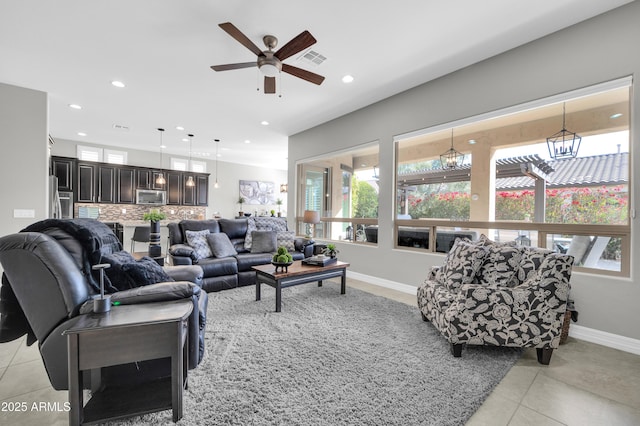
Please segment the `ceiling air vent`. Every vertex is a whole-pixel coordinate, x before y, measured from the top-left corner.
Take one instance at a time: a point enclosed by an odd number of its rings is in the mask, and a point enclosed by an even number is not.
[[[123,131],[123,132],[127,132],[130,130],[128,126],[127,126],[116,124],[113,125],[114,130]]]
[[[310,64],[314,66],[318,66],[322,64],[327,58],[319,53],[313,50],[309,49],[298,58],[299,61],[304,62]]]

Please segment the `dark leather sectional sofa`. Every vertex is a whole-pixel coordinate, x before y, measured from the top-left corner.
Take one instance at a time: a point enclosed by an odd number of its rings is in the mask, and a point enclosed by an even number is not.
[[[255,284],[255,272],[250,267],[270,263],[272,259],[272,253],[252,253],[251,250],[245,248],[245,240],[249,227],[247,218],[234,219],[184,220],[177,223],[168,223],[169,237],[169,256],[171,265],[187,265],[196,264],[202,268],[203,272],[202,289],[208,292]],[[238,254],[220,258],[212,257],[201,259],[195,259],[193,255],[193,248],[187,244],[186,230],[195,231],[207,230],[212,233],[220,233],[226,233]],[[303,238],[294,239],[295,251],[290,253],[296,261],[313,255],[313,241]],[[271,218],[282,222],[286,228],[286,220],[282,218]]]

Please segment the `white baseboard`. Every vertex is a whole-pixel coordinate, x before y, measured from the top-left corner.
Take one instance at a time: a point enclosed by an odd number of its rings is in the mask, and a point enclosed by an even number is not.
[[[359,273],[347,270],[347,276],[354,279],[387,288],[410,294],[417,294],[417,287],[388,280]]]
[[[569,329],[569,336],[579,339],[609,347],[631,353],[638,355],[640,355],[640,340],[630,338],[606,332],[577,325],[572,323]]]
[[[640,355],[640,340],[635,339],[577,325],[572,323],[569,330],[569,336],[593,343],[635,354]],[[354,279],[405,293],[416,295],[417,287],[355,272],[347,270],[347,276]]]

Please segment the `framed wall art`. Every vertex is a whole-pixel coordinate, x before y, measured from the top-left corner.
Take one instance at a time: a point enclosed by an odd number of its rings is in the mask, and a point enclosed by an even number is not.
[[[239,180],[239,193],[241,197],[244,197],[247,205],[275,205],[276,201],[275,186],[274,182],[270,182],[250,180]]]

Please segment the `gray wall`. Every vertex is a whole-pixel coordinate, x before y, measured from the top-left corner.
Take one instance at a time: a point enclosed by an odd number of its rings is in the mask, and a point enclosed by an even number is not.
[[[212,187],[215,181],[215,161],[205,160],[207,164],[207,173],[210,173],[209,186],[209,204],[206,217],[211,218],[216,211],[224,217],[231,218],[237,214],[239,207],[236,203],[239,196],[239,180],[253,180],[274,182],[277,191],[279,191],[280,184],[286,182],[287,172],[283,170],[278,170],[262,167],[248,166],[220,161],[218,163],[218,179],[220,186],[217,190]],[[51,151],[53,156],[76,157],[76,145],[105,147],[86,142],[61,139],[57,139]],[[159,167],[159,155],[149,155],[148,151],[126,149],[128,156],[128,164],[143,167]],[[278,210],[276,206],[245,206],[244,211],[252,212],[256,209]],[[170,157],[182,157],[177,155],[165,154],[163,158],[163,167],[168,168],[170,164]],[[282,198],[285,202],[281,209],[286,210],[286,195],[277,193],[276,198]],[[111,147],[112,149],[124,150],[120,147]]]
[[[0,236],[16,232],[33,222],[48,216],[48,114],[48,99],[46,93],[0,83],[0,150],[2,154],[0,161]],[[14,218],[14,209],[34,210],[35,218]]]
[[[394,157],[393,136],[516,105],[630,75],[640,71],[638,44],[640,37],[640,2],[635,2],[613,11],[410,90],[324,124],[292,136],[289,140],[289,166],[288,177],[290,188],[294,188],[296,161],[376,140],[380,141],[380,166],[381,170],[379,212],[380,233],[378,247],[364,247],[346,243],[338,243],[342,258],[350,262],[354,272],[419,287],[430,265],[440,265],[443,259],[441,255],[407,252],[393,249],[393,173]],[[572,279],[572,295],[580,312],[578,325],[640,340],[640,310],[636,307],[640,296],[640,286],[637,281],[640,265],[632,265],[632,279],[616,279],[575,273]],[[640,125],[640,110],[632,107],[631,128],[632,164],[640,164],[639,134],[634,130]],[[640,250],[640,238],[636,231],[632,238],[633,254]],[[640,91],[633,91],[632,105],[640,105]],[[632,200],[638,199],[640,185],[633,185]],[[295,194],[290,191],[288,204],[294,206]],[[634,218],[632,228],[638,223]]]

